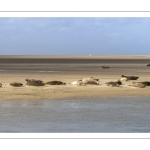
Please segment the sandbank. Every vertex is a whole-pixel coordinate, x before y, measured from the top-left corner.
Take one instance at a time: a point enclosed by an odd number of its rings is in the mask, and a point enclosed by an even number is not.
[[[105,97],[126,96],[146,96],[150,95],[150,87],[141,88],[129,86],[133,81],[123,81],[123,84],[119,87],[110,87],[105,85],[106,82],[112,81],[116,81],[121,78],[121,74],[128,75],[132,75],[139,76],[139,79],[136,81],[150,81],[150,77],[149,76],[150,72],[150,68],[146,65],[150,63],[149,56],[86,56],[38,56],[0,56],[0,83],[2,83],[2,87],[0,89],[0,100],[24,100],[40,99],[38,100],[47,99],[83,99],[87,98],[89,99]],[[41,80],[46,83],[46,82],[55,80],[62,81],[66,83],[66,85],[47,85],[39,87],[31,86],[27,86],[25,79],[30,78],[37,79]],[[81,86],[71,85],[71,82],[87,77],[94,77],[99,79],[101,85],[89,85]],[[23,87],[11,87],[9,84],[12,82],[19,82],[23,83]],[[105,69],[100,69],[100,65],[106,65],[111,68]]]

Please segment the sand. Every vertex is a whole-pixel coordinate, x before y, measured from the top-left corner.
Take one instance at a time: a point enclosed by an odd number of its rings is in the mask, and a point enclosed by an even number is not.
[[[106,86],[106,82],[112,81],[116,81],[121,78],[122,74],[126,75],[130,75],[139,76],[139,79],[136,81],[150,81],[150,76],[149,78],[150,71],[150,67],[146,67],[150,62],[150,56],[0,56],[0,83],[2,83],[2,87],[0,89],[0,100],[21,100],[40,99],[38,100],[47,99],[81,99],[88,98],[88,99],[105,97],[126,96],[146,96],[150,95],[150,87],[141,88],[129,86],[133,81],[123,81],[123,84],[119,87],[112,87]],[[27,86],[25,79],[30,78],[41,80],[45,83],[46,82],[56,80],[61,81],[66,83],[66,85],[47,85],[39,87],[31,86]],[[89,85],[81,86],[71,85],[71,82],[87,77],[94,77],[99,79],[101,85]],[[13,87],[9,85],[12,82],[19,82],[23,83],[23,87]],[[100,69],[100,64],[111,67],[107,69]]]

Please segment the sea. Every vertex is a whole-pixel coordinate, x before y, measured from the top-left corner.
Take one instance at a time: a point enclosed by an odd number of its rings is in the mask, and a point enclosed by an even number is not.
[[[48,99],[38,100],[0,100],[0,133],[150,133],[150,96],[123,96],[121,97],[110,97],[112,98],[105,97],[101,97],[93,99],[85,99],[75,100],[77,99],[63,100],[65,99],[59,100]]]

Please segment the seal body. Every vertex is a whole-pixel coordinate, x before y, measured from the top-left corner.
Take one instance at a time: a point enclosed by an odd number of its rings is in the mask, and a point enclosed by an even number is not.
[[[106,85],[108,86],[117,87],[118,87],[123,83],[119,80],[115,82],[107,82]]]
[[[32,86],[43,86],[46,85],[42,82],[44,81],[34,79],[26,79],[27,83],[27,85]]]
[[[82,80],[83,82],[92,81],[98,81],[100,80],[93,77],[89,77],[87,78],[83,78]]]
[[[2,83],[0,83],[0,87],[2,87]]]
[[[93,80],[85,82],[85,84],[98,85],[99,85],[99,82],[95,80]]]
[[[14,82],[9,84],[14,87],[20,87],[24,85],[21,83]]]
[[[75,85],[77,85],[82,86],[80,85],[85,85],[85,83],[81,80],[77,80],[79,81],[74,81],[70,84]]]
[[[53,85],[65,85],[67,84],[60,81],[50,81],[44,84]]]
[[[106,66],[100,66],[101,69],[108,69],[110,67]]]
[[[136,80],[140,77],[134,76],[129,76],[121,75],[122,78],[119,80],[121,80],[125,79],[126,81],[131,80]]]
[[[150,82],[148,81],[145,81],[141,82],[134,82],[128,86],[140,87],[141,88],[145,88],[146,86],[150,86]]]
[[[100,80],[93,77],[87,77],[89,78],[84,78],[77,81],[72,82],[71,84],[74,85],[84,85],[88,84],[99,85],[99,82],[98,81]]]
[[[138,82],[133,82],[133,83],[128,86],[132,86],[141,88],[145,88],[147,86],[145,84]]]

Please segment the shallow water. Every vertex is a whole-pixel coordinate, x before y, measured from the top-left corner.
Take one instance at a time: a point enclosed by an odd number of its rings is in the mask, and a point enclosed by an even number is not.
[[[150,133],[150,97],[119,97],[117,98],[103,98],[95,99],[73,100],[10,100],[0,101],[0,132],[13,133],[19,132],[24,133],[26,132],[31,133],[64,133],[97,133]]]

